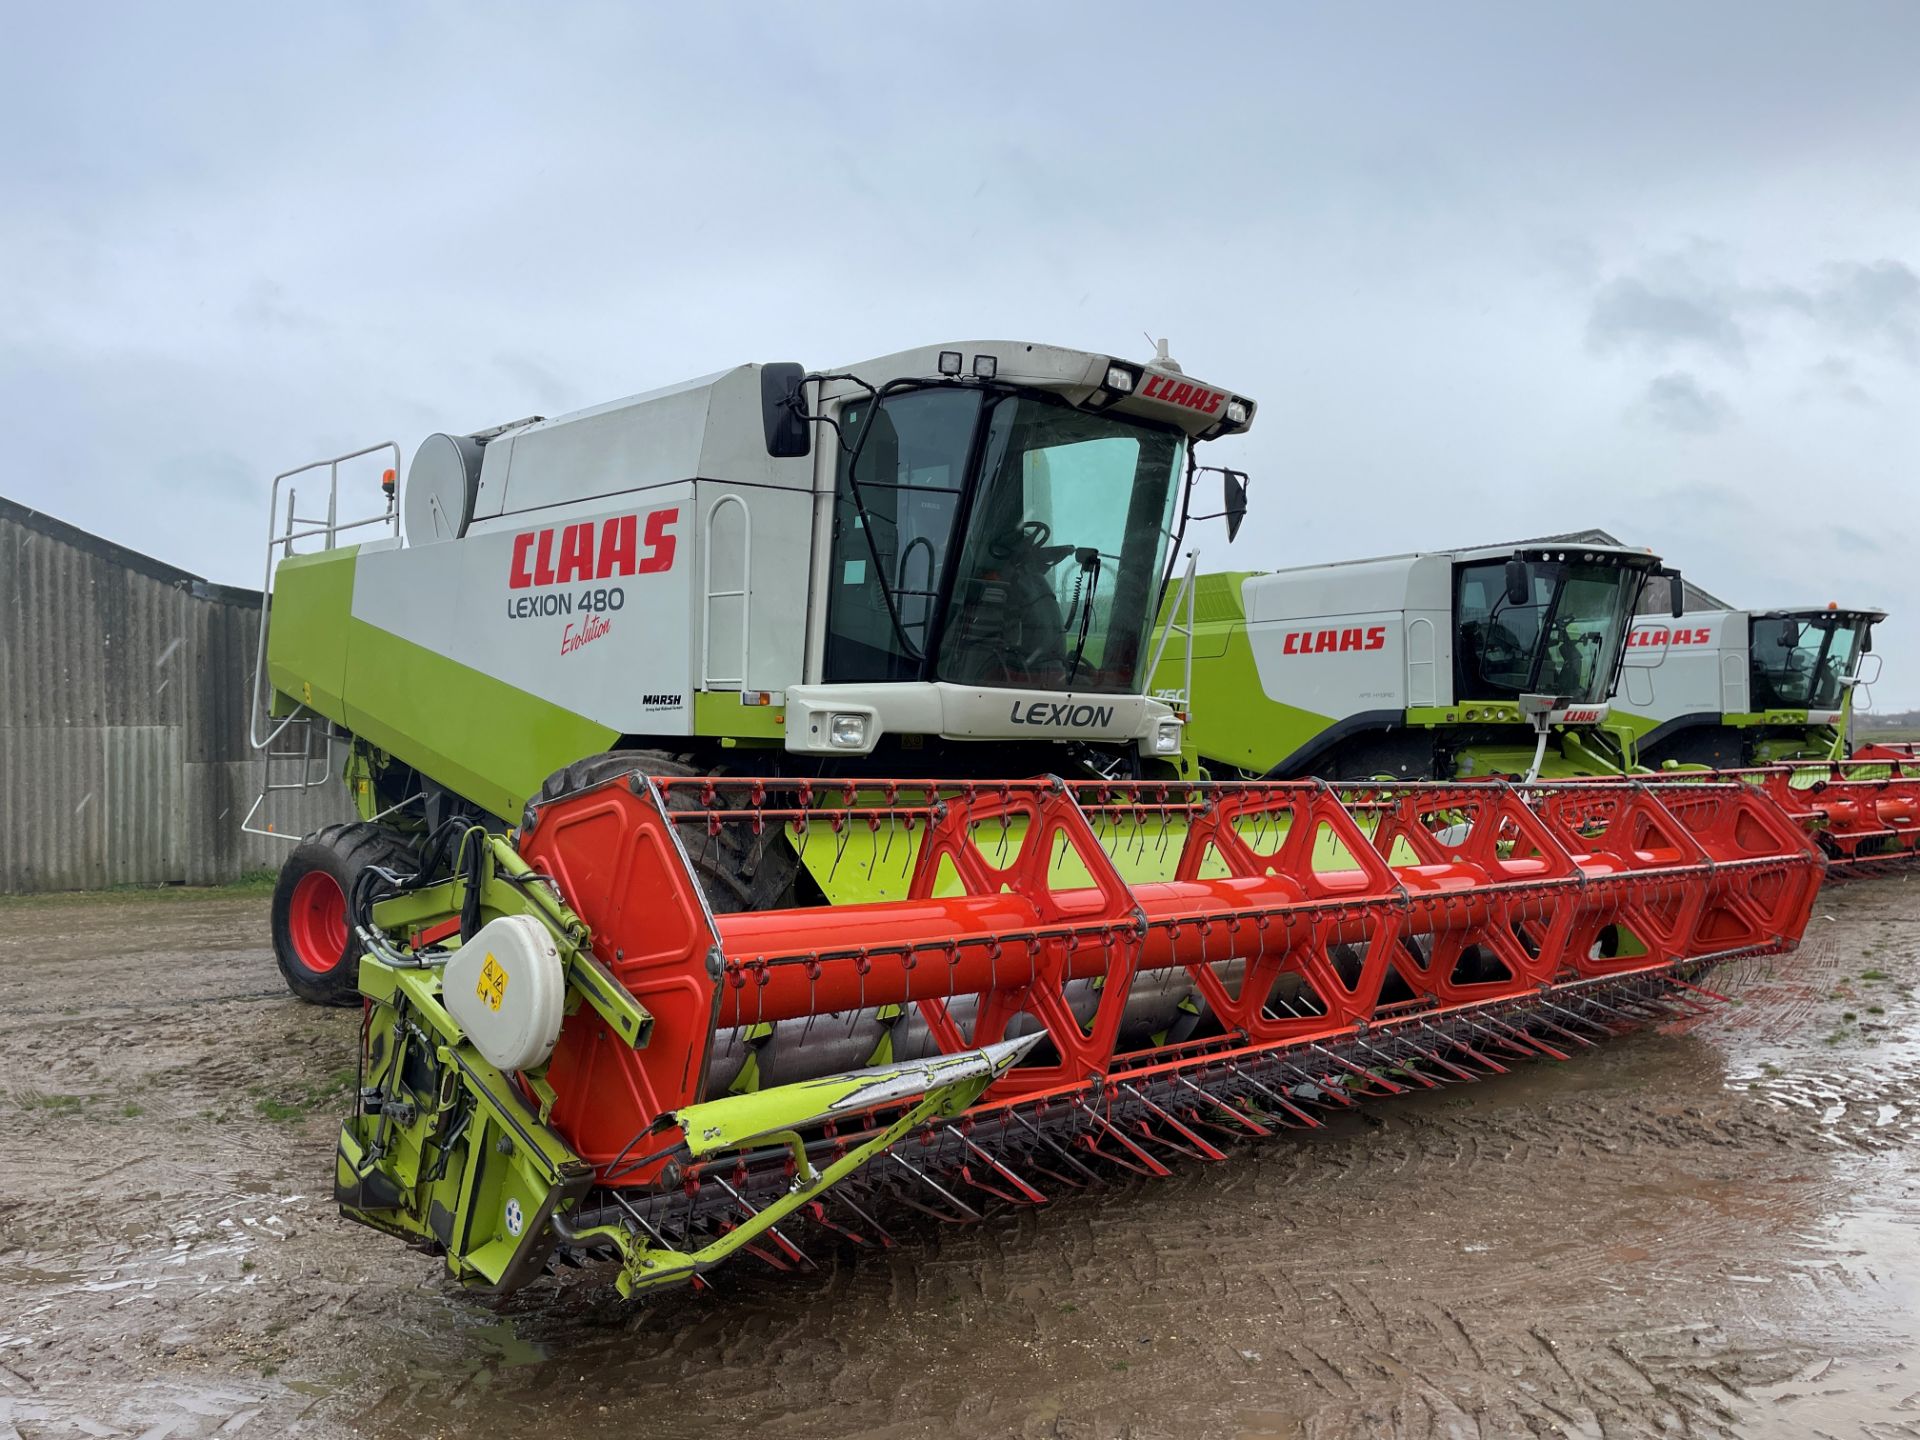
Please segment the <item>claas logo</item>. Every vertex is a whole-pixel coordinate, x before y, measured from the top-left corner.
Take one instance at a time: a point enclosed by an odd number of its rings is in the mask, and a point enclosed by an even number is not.
[[[1292,655],[1350,651],[1378,651],[1385,647],[1387,630],[1383,625],[1291,631],[1284,635],[1281,654]]]
[[[1702,627],[1690,629],[1682,628],[1651,627],[1632,631],[1627,642],[1630,646],[1646,646],[1662,644],[1677,645],[1703,645],[1711,643],[1711,627]]]
[[[516,534],[512,545],[509,587],[519,589],[664,572],[673,566],[677,539],[669,530],[678,521],[678,506],[652,511],[645,516],[627,515]]]
[[[1210,415],[1216,413],[1224,397],[1220,393],[1186,382],[1177,382],[1168,377],[1155,373],[1150,376],[1140,392],[1143,398],[1155,400]]]

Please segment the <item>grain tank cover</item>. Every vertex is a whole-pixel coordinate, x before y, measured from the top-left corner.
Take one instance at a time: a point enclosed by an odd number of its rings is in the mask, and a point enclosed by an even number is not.
[[[418,448],[409,467],[403,494],[403,518],[408,545],[419,546],[463,537],[473,517],[484,446],[480,438],[439,433],[428,437]]]

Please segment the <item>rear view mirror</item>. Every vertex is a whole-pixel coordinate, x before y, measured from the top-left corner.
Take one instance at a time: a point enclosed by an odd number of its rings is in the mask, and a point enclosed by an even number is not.
[[[1229,543],[1236,537],[1247,512],[1247,478],[1244,472],[1228,469],[1223,472],[1223,510]]]
[[[1527,563],[1516,558],[1505,563],[1505,598],[1510,606],[1524,606],[1530,602],[1530,586]]]
[[[1681,573],[1676,569],[1667,569],[1662,572],[1667,580],[1669,590],[1670,612],[1672,618],[1677,619],[1682,618],[1684,611],[1685,589]]]
[[[802,458],[810,453],[811,436],[803,388],[805,368],[795,362],[775,362],[762,365],[760,373],[764,436],[768,456],[775,458]]]

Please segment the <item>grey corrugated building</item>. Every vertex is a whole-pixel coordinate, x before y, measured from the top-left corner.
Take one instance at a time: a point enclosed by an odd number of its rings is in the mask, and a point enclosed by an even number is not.
[[[213,883],[280,862],[284,843],[241,833],[241,821],[259,791],[264,766],[247,744],[247,702],[262,600],[257,591],[217,585],[0,497],[0,893],[93,888],[124,884]],[[350,815],[343,786],[330,785],[276,800],[278,823],[305,831]]]

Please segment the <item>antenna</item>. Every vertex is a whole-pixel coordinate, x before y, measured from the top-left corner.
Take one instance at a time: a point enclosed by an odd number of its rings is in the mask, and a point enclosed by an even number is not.
[[[1156,339],[1148,332],[1142,332],[1149,343],[1155,347],[1155,357],[1153,363],[1155,368],[1177,374],[1184,374],[1182,369],[1169,353],[1169,340],[1165,338]]]

